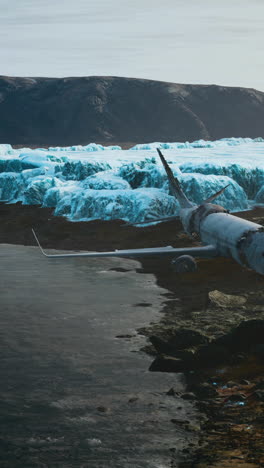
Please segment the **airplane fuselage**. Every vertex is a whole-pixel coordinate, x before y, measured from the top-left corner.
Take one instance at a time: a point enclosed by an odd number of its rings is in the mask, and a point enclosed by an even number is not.
[[[259,273],[264,274],[264,227],[260,225],[229,214],[223,207],[209,203],[180,210],[180,216],[186,232],[190,234],[195,233],[199,235],[203,244],[207,244],[214,245],[219,253],[219,256],[231,257],[240,264],[253,269]]]

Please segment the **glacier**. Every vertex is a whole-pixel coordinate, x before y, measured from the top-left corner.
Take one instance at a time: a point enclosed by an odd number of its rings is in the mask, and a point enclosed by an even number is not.
[[[161,149],[189,199],[198,204],[228,184],[228,189],[215,201],[231,211],[247,210],[253,204],[264,204],[264,139],[260,137],[255,139],[245,138],[227,138],[215,141],[205,141],[165,143],[158,142],[136,145],[128,150],[124,150],[119,146],[104,146],[93,143],[84,146],[56,147],[32,149],[28,148],[15,149],[9,144],[0,144],[0,201],[8,203],[21,202],[25,204],[54,208],[54,215],[62,215],[73,221],[100,219],[108,220],[119,219],[131,222],[154,222],[156,218],[171,216],[177,214],[179,210],[178,202],[170,194],[167,178],[156,151],[157,147]]]

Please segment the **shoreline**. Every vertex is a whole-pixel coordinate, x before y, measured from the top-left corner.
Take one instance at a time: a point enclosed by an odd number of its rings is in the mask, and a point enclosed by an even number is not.
[[[170,366],[172,371],[184,372],[187,378],[188,390],[184,398],[195,401],[199,409],[205,416],[201,426],[200,439],[201,448],[188,455],[188,460],[181,467],[254,468],[264,463],[263,422],[261,416],[264,406],[264,384],[263,347],[251,353],[251,347],[241,349],[240,345],[229,352],[229,356],[223,356],[224,348],[230,346],[226,343],[218,352],[212,353],[212,344],[220,344],[216,340],[226,339],[239,328],[239,324],[246,320],[264,320],[264,308],[263,277],[252,271],[243,268],[231,260],[222,258],[198,261],[198,272],[180,275],[173,273],[168,259],[139,259],[142,265],[138,272],[154,274],[158,285],[169,291],[160,322],[139,331],[151,338],[151,344],[145,350],[159,360],[157,370],[161,371]],[[51,209],[18,204],[12,205],[0,204],[2,223],[0,243],[35,245],[30,228],[36,228],[44,248],[80,250],[103,250],[172,245],[176,247],[195,245],[183,232],[179,221],[169,222],[150,227],[139,228],[128,226],[122,221],[96,221],[72,223],[63,218],[54,217]],[[174,336],[183,329],[191,331],[196,337],[200,337],[200,342],[185,341],[180,350],[174,345],[170,347]],[[235,215],[264,224],[264,209],[257,208],[250,211],[244,211]],[[201,352],[202,347],[205,354],[197,369],[190,365],[190,355]],[[199,427],[188,427],[196,433]],[[255,336],[252,331],[252,341]],[[176,419],[173,424],[179,424]]]

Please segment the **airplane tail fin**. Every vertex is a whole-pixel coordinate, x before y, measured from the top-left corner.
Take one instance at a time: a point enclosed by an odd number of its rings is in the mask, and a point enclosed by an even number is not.
[[[184,193],[177,178],[173,175],[172,171],[169,166],[167,162],[161,152],[159,148],[157,148],[157,151],[160,157],[162,163],[168,176],[169,184],[171,191],[177,200],[179,201],[181,208],[189,208],[193,206]]]
[[[212,202],[212,201],[223,193],[230,184],[229,184],[223,188],[201,203],[202,204],[208,203]]]

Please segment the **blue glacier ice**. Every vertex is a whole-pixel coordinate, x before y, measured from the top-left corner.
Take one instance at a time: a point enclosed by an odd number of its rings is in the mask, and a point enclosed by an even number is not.
[[[108,146],[103,146],[99,144],[91,143],[85,146],[79,145],[70,146],[66,147],[51,147],[50,146],[49,151],[53,151],[75,152],[79,152],[84,151],[88,152],[114,150],[119,150],[123,149],[121,147],[116,145]]]
[[[48,177],[45,175],[41,175],[43,176],[38,176],[33,178],[28,184],[24,191],[24,200],[23,200],[25,204],[35,205],[35,204],[39,205],[43,205],[44,198],[48,190],[55,187],[61,183],[56,177]]]
[[[183,142],[165,143],[157,142],[146,144],[138,144],[132,147],[131,150],[155,150],[156,148],[163,149],[170,149],[203,148],[210,148],[230,146],[237,146],[245,143],[258,142],[264,142],[263,138],[260,137],[253,140],[250,138],[224,138],[219,140],[213,141],[207,141],[202,139],[191,142]]]
[[[0,200],[3,201],[16,201],[19,199],[21,193],[23,193],[24,187],[22,183],[21,184],[21,179],[19,174],[12,172],[8,172],[4,173],[0,173]]]
[[[0,156],[10,155],[15,154],[15,150],[13,150],[12,146],[9,144],[0,144]]]
[[[201,163],[196,165],[189,163],[185,163],[180,165],[180,169],[185,173],[194,172],[209,175],[211,174],[228,176],[237,182],[245,191],[249,199],[254,199],[257,193],[264,184],[264,168],[258,167],[244,167],[240,164],[233,163],[218,165],[220,164],[215,164],[211,163]]]
[[[79,181],[83,180],[89,176],[101,171],[109,170],[112,167],[107,163],[92,162],[84,161],[67,161],[61,166],[57,166],[54,171],[60,173],[66,180],[79,180]]]
[[[29,169],[33,169],[37,167],[35,164],[19,159],[0,159],[0,173],[14,172],[18,173],[24,170]]]
[[[105,170],[107,171],[97,173],[86,178],[83,182],[83,188],[87,189],[102,190],[124,190],[131,189],[130,184],[126,180],[114,173],[114,171],[109,171]]]
[[[214,193],[227,185],[228,189],[215,201],[231,211],[245,210],[254,203],[264,203],[264,138],[227,138],[212,142],[203,140],[192,142],[164,143],[160,142],[138,145],[128,150],[123,150],[117,146],[106,147],[92,143],[85,146],[58,147],[32,149],[28,148],[15,149],[9,144],[0,145],[0,200],[10,203],[20,201],[24,204],[37,205],[54,208],[54,214],[66,216],[73,221],[95,219],[122,219],[132,222],[143,222],[177,214],[179,209],[178,202],[170,195],[167,177],[156,151],[157,147],[161,148],[175,176],[179,179],[188,198],[195,203],[200,203]]]
[[[176,213],[178,208],[178,204],[174,198],[163,192],[161,192],[157,189],[152,188],[150,189],[120,190],[87,190],[66,195],[66,197],[61,199],[55,210],[55,215],[67,215],[71,219],[77,221],[89,219],[103,219],[107,220],[118,219],[123,219],[128,221],[139,222],[153,220],[158,217],[163,217],[172,215]]]
[[[77,194],[80,190],[79,183],[74,181],[70,181],[64,182],[62,181],[58,182],[59,179],[57,179],[57,183],[52,187],[49,188],[44,195],[43,200],[43,207],[49,207],[53,208],[58,206],[60,202],[65,203],[65,215],[67,210],[66,204],[67,206],[67,197],[70,201],[73,194]],[[70,206],[69,208],[68,212],[70,210]],[[59,208],[62,210],[62,207]]]
[[[264,184],[260,189],[256,195],[256,202],[259,204],[264,204]]]
[[[150,158],[146,158],[143,160],[132,163],[122,165],[118,172],[119,176],[126,180],[130,184],[133,189],[141,187],[147,187],[162,188],[167,182],[167,177],[162,166],[156,163],[159,161],[154,157]],[[175,176],[178,177],[181,173],[181,171],[177,164],[169,160],[170,166]]]
[[[217,203],[232,211],[245,210],[248,206],[248,200],[245,192],[241,186],[237,182],[226,176],[211,175],[207,175],[196,173],[191,173],[189,174],[183,174],[179,179],[186,196],[192,201],[197,204],[201,203],[212,195],[212,194],[228,185],[227,189],[217,198],[216,203]]]

